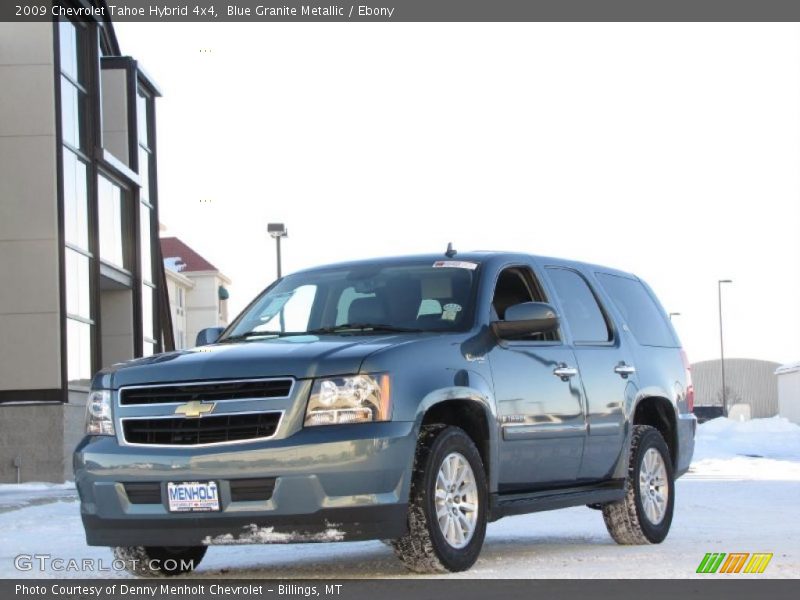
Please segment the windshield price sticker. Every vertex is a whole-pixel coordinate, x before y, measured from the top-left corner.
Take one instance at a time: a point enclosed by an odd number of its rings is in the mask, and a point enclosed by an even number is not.
[[[477,263],[465,261],[437,261],[433,263],[433,268],[458,268],[471,270],[475,270],[478,266]]]

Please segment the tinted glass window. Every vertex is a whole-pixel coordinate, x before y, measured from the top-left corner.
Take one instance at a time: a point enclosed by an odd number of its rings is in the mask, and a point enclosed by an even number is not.
[[[421,264],[391,265],[368,264],[306,272],[287,276],[257,300],[235,325],[230,335],[235,336],[264,333],[339,333],[351,335],[355,332],[379,331],[381,327],[408,329],[415,331],[442,331],[463,330],[471,325],[473,310],[472,301],[477,269],[433,265]]]
[[[548,272],[558,297],[566,320],[572,332],[574,341],[580,343],[591,343],[608,342],[611,338],[607,323],[594,295],[583,277],[571,270],[556,268],[549,268]]]
[[[257,332],[266,331],[305,331],[308,327],[317,291],[317,285],[302,285],[284,294],[276,294],[272,297],[270,302],[264,304],[262,311],[258,318],[262,322],[252,329]]]
[[[675,347],[679,345],[666,322],[666,318],[662,311],[645,287],[638,280],[598,272],[597,277],[603,287],[621,313],[626,324],[639,343],[643,345]]]
[[[491,319],[504,320],[506,311],[509,307],[526,302],[546,302],[547,300],[539,286],[538,281],[529,269],[521,267],[511,267],[502,271],[498,277],[493,298],[492,307],[494,314]],[[537,333],[520,336],[516,339],[539,341],[559,341],[559,335],[557,331],[545,333]]]

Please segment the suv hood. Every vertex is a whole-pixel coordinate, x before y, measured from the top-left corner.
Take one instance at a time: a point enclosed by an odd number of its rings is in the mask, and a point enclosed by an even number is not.
[[[122,386],[139,384],[289,376],[299,379],[357,373],[364,359],[374,352],[391,346],[419,339],[420,335],[395,334],[376,336],[296,336],[211,345],[156,355],[115,365],[98,373],[92,387],[117,389]]]

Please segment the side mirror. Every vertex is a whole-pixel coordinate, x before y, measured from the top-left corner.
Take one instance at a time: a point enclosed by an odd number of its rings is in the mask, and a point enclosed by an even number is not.
[[[209,328],[205,328],[198,332],[196,339],[196,346],[202,346],[215,343],[219,338],[224,329],[223,327],[213,327]]]
[[[502,338],[515,337],[524,335],[548,333],[559,328],[559,318],[554,308],[547,303],[533,302],[524,302],[507,308],[505,314],[505,320],[491,322],[491,328],[497,337]]]

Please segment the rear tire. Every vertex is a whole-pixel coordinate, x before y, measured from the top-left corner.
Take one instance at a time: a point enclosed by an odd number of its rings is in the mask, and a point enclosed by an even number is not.
[[[197,567],[206,553],[207,547],[203,546],[189,547],[153,547],[136,546],[132,547],[113,547],[113,553],[116,560],[124,561],[126,571],[134,575],[142,577],[166,577],[179,575],[190,572]]]
[[[605,524],[611,536],[618,544],[629,545],[653,544],[662,542],[668,534],[672,520],[675,494],[673,469],[669,449],[659,431],[650,426],[636,425],[633,429],[630,452],[628,473],[625,483],[625,496],[622,500],[604,505],[602,509]]]
[[[435,425],[423,427],[418,444],[411,487],[408,521],[408,534],[391,542],[396,554],[409,570],[419,573],[459,572],[469,569],[478,558],[485,538],[488,497],[485,470],[479,453],[473,442],[461,428],[451,426]]]

